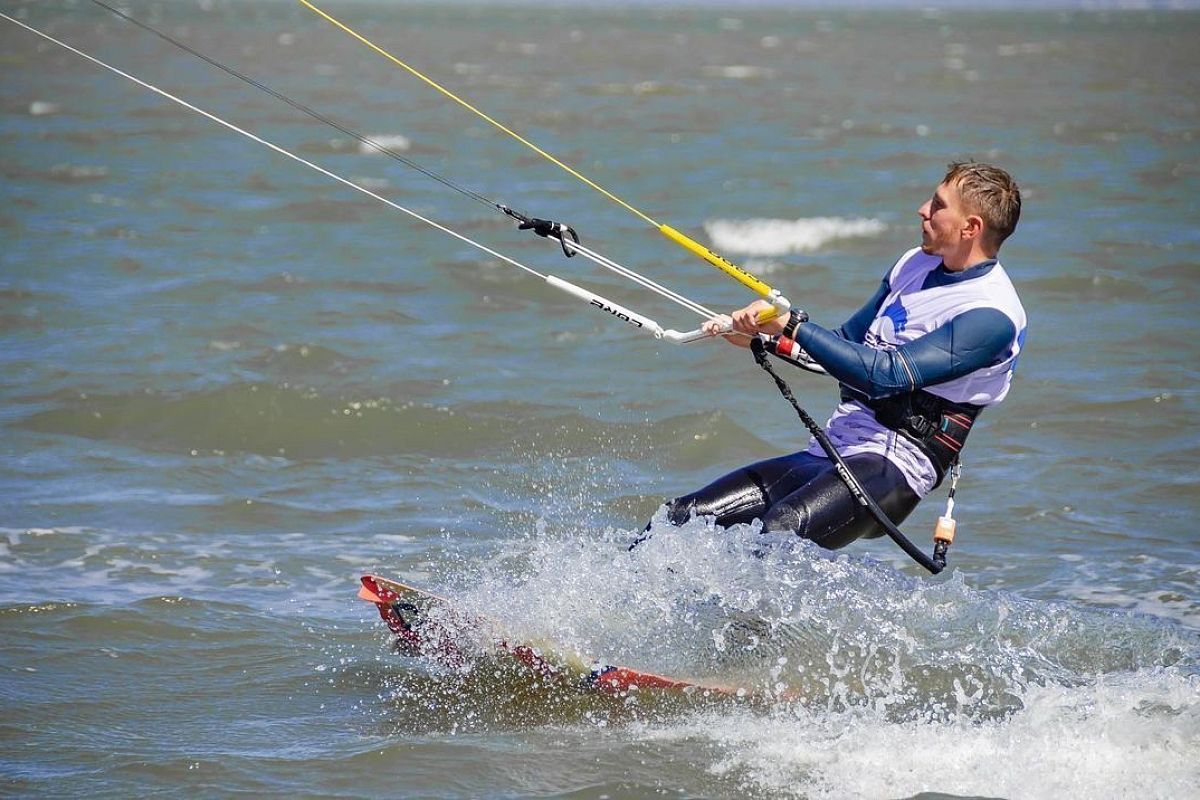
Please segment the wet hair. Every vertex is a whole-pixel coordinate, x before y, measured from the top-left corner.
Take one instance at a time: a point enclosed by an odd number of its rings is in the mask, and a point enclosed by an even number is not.
[[[956,187],[968,211],[978,214],[984,221],[986,227],[984,243],[989,249],[997,251],[1008,236],[1015,230],[1020,216],[1021,206],[1020,190],[1015,181],[1006,171],[993,165],[968,160],[952,162],[942,182]]]

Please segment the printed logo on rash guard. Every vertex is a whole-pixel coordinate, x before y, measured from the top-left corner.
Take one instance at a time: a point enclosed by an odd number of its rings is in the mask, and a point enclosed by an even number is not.
[[[904,330],[907,324],[908,318],[908,313],[902,303],[901,299],[897,298],[885,311],[883,317],[891,320],[893,332],[900,332]]]
[[[899,297],[890,305],[876,318],[871,327],[865,334],[864,343],[873,348],[891,350],[898,345],[898,333],[906,329],[908,321],[908,312]]]

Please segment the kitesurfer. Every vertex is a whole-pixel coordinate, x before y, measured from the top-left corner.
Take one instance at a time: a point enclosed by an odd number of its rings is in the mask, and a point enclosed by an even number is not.
[[[1025,339],[1026,315],[1016,292],[998,258],[999,247],[1017,226],[1021,205],[1019,188],[1009,173],[988,163],[953,162],[930,198],[920,207],[921,245],[905,253],[887,273],[873,297],[838,329],[823,328],[799,311],[761,323],[758,315],[770,305],[761,300],[732,313],[732,343],[746,346],[749,338],[764,334],[783,337],[803,349],[803,356],[840,381],[841,401],[827,424],[826,433],[862,486],[897,525],[950,471],[980,410],[1005,398]],[[678,526],[694,515],[711,515],[722,526],[761,520],[765,532],[792,532],[827,548],[840,548],[860,538],[873,538],[884,532],[870,512],[854,497],[814,440],[806,450],[745,466],[667,504],[667,518]],[[729,318],[706,322],[708,332],[728,330]]]

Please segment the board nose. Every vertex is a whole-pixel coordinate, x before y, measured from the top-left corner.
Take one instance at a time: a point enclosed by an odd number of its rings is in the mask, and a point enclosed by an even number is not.
[[[366,601],[381,605],[385,602],[379,595],[373,586],[374,582],[367,576],[361,577],[362,585],[359,589],[357,596]]]

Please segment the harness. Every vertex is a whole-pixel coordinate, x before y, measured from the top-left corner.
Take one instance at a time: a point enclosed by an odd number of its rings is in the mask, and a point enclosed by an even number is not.
[[[766,356],[770,352],[791,363],[798,363],[792,355],[781,354],[777,337],[770,341],[770,351],[762,338],[756,337],[750,340],[751,350],[759,366],[770,375],[782,395],[792,406],[803,423],[832,462],[837,473],[856,500],[865,507],[887,535],[915,561],[933,574],[938,574],[945,568],[947,551],[953,537],[953,528],[941,536],[935,535],[935,546],[932,559],[917,548],[889,518],[886,513],[864,489],[849,468],[826,433],[798,403],[787,383],[774,372]]]
[[[957,461],[969,433],[984,406],[953,402],[923,390],[919,390],[878,399],[872,399],[845,384],[840,384],[842,402],[856,402],[872,410],[879,423],[903,436],[915,444],[929,459],[937,475],[935,489]]]
[[[939,518],[934,535],[935,546],[932,559],[925,555],[891,522],[887,515],[861,486],[825,432],[798,404],[786,383],[773,371],[767,359],[767,353],[807,370],[826,373],[793,339],[797,326],[807,320],[807,313],[793,308],[780,336],[762,336],[751,339],[751,349],[758,364],[772,377],[781,393],[791,404],[806,427],[835,466],[837,472],[851,493],[871,514],[883,529],[911,558],[935,575],[945,569],[947,552],[954,538],[956,523],[952,515],[959,470],[959,454],[983,406],[949,401],[923,389],[875,400],[844,384],[839,384],[842,402],[855,402],[871,410],[881,424],[913,442],[929,459],[936,473],[935,487],[941,484],[947,474],[951,475],[951,487],[945,514]]]

